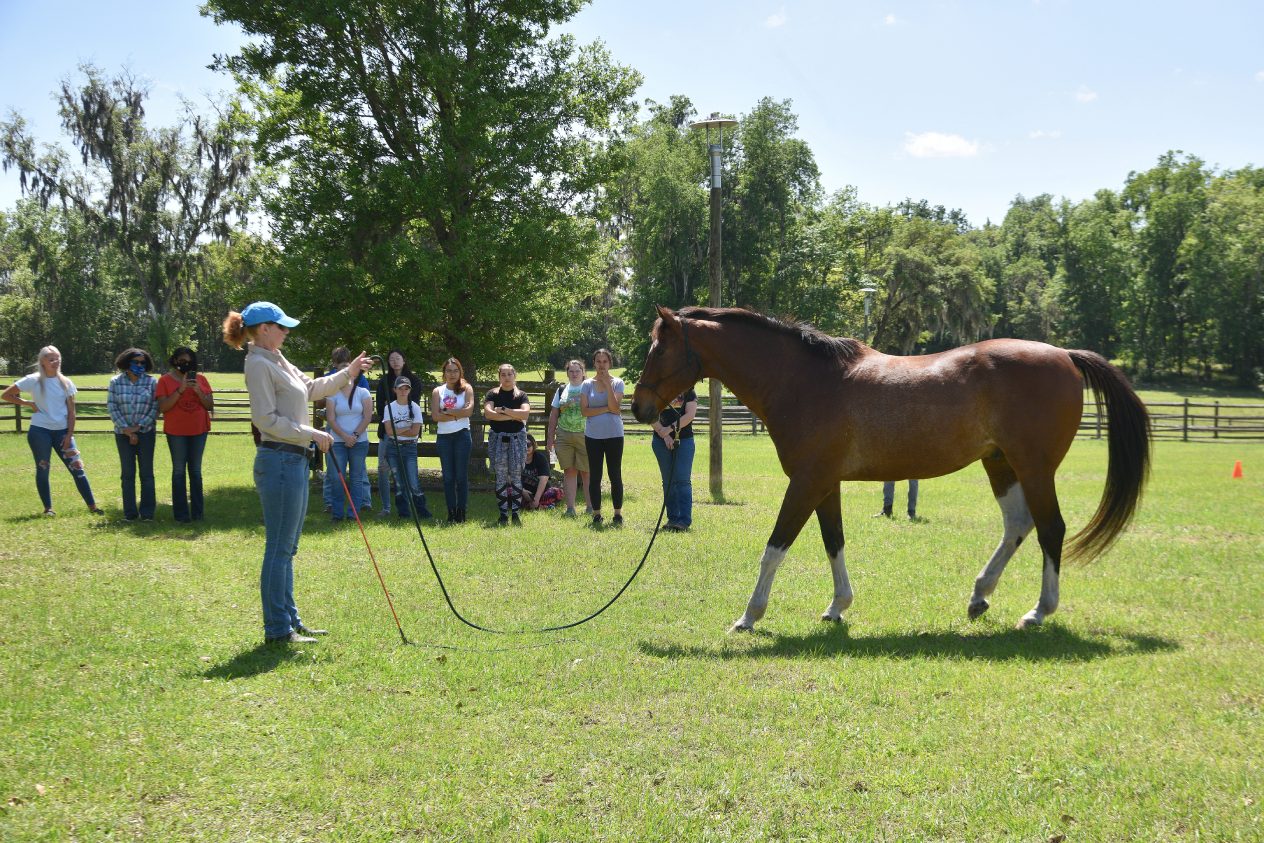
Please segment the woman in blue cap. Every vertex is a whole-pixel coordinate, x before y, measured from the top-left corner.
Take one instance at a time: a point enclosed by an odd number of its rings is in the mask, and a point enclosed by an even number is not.
[[[260,584],[266,643],[306,643],[327,631],[307,628],[301,620],[293,596],[293,557],[297,551],[308,501],[309,446],[314,444],[326,453],[332,444],[331,435],[310,425],[310,402],[327,397],[351,383],[372,364],[363,352],[345,369],[314,381],[288,361],[280,351],[290,329],[300,324],[274,303],[261,301],[250,304],[241,312],[230,312],[222,325],[224,341],[233,348],[247,347],[245,374],[250,401],[252,422],[261,434],[254,465],[254,480],[262,504],[266,537]]]

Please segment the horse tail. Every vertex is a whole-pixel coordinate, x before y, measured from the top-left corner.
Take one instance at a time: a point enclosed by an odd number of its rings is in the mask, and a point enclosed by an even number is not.
[[[1089,560],[1108,549],[1133,517],[1149,474],[1151,461],[1151,426],[1147,409],[1121,372],[1099,354],[1084,350],[1067,350],[1071,359],[1083,375],[1100,409],[1104,401],[1108,418],[1108,469],[1102,499],[1088,524],[1071,539],[1067,558]]]

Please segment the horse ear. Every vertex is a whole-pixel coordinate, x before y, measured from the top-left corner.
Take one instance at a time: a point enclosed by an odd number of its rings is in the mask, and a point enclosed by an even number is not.
[[[672,311],[660,305],[655,305],[661,319],[664,325],[674,327],[679,325],[679,317]]]

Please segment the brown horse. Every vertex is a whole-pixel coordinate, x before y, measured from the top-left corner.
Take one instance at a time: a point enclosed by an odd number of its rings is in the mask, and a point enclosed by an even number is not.
[[[1004,536],[976,580],[967,613],[972,620],[983,614],[1007,562],[1034,526],[1043,555],[1043,581],[1038,602],[1018,623],[1019,628],[1038,625],[1057,609],[1064,529],[1053,478],[1079,427],[1086,383],[1108,411],[1108,466],[1104,494],[1092,519],[1072,540],[1069,557],[1091,558],[1107,549],[1133,516],[1150,468],[1150,430],[1147,410],[1121,373],[1096,353],[1013,339],[987,341],[932,355],[903,357],[882,354],[855,340],[826,336],[810,326],[785,322],[745,310],[690,307],[676,313],[660,307],[645,365],[634,394],[633,412],[640,421],[649,423],[670,400],[703,377],[717,377],[765,423],[790,484],[761,560],[757,584],[744,614],[733,624],[733,630],[749,630],[764,615],[776,570],[812,512],[816,512],[834,579],[833,599],[821,619],[840,622],[853,597],[844,561],[840,481],[925,479],[950,473],[981,460],[1003,516]]]

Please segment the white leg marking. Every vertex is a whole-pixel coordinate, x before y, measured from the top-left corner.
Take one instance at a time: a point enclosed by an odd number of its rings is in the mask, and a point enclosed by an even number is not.
[[[1003,494],[996,498],[1002,512],[1004,528],[1003,537],[987,563],[976,578],[973,594],[967,611],[971,618],[976,618],[985,612],[989,605],[986,599],[994,590],[1008,563],[1022,540],[1033,530],[1034,522],[1020,485],[1016,482]]]
[[[1046,553],[1044,560],[1041,592],[1037,605],[1021,618],[1018,624],[1018,629],[1041,625],[1046,617],[1056,612],[1059,602],[1059,576],[1055,569],[1052,561]]]
[[[748,631],[753,629],[754,623],[763,617],[768,601],[773,579],[787,551],[768,544],[760,560],[760,572],[758,580],[745,612],[734,624],[730,631]]]
[[[833,599],[830,605],[822,616],[822,620],[838,622],[842,620],[842,613],[847,610],[853,601],[853,593],[846,568],[844,557],[844,550],[840,549],[836,555],[830,558],[830,563],[834,586]]]

